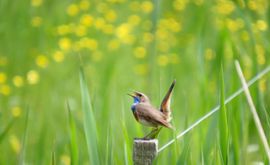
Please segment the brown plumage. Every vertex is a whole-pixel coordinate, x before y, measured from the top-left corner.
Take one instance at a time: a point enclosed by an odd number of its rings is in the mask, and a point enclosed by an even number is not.
[[[140,123],[146,126],[157,128],[160,126],[166,127],[168,128],[172,128],[172,126],[170,123],[171,119],[171,115],[170,102],[173,89],[176,81],[174,80],[164,98],[160,106],[160,107],[159,111],[157,108],[153,107],[151,103],[149,98],[144,94],[140,92],[136,92],[135,91],[133,95],[129,95],[134,98],[134,103],[131,108],[133,112],[135,119]]]
[[[155,108],[149,104],[142,103],[138,103],[140,104],[136,105],[135,110],[133,114],[137,121],[142,124],[147,126],[154,127],[163,126],[168,128],[172,128],[171,124],[167,122],[166,117],[161,111],[159,111]]]

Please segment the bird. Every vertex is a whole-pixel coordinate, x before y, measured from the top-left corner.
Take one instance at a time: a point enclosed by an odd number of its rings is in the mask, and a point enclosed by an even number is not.
[[[173,80],[173,81],[165,96],[162,101],[159,109],[154,107],[151,102],[148,96],[141,92],[135,91],[131,94],[129,94],[133,99],[133,103],[131,107],[132,112],[137,122],[138,122],[145,126],[152,127],[153,129],[150,133],[146,135],[143,139],[149,139],[156,138],[157,135],[160,131],[162,127],[173,129],[173,127],[170,122],[172,119],[170,106],[171,102],[172,92],[174,88],[176,81],[177,80]]]

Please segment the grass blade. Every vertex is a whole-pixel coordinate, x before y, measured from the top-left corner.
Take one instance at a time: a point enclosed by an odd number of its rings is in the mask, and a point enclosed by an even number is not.
[[[228,128],[227,115],[225,103],[225,96],[224,91],[225,93],[224,80],[223,69],[221,65],[221,75],[220,79],[221,83],[220,90],[220,103],[219,120],[219,141],[221,157],[223,162],[223,164],[228,164],[228,150],[229,146],[228,135]]]
[[[209,162],[213,161],[213,158],[206,155],[210,155],[213,152],[215,152],[213,148],[215,148],[216,143],[215,145],[217,139],[215,135],[217,134],[217,127],[218,119],[218,115],[214,115],[209,124],[203,148],[204,161],[205,164],[212,164]]]
[[[112,137],[110,131],[111,133],[110,129],[111,131],[110,127],[108,127],[107,132],[106,147],[106,151],[105,164],[109,164],[110,160],[111,162],[111,156],[110,158],[111,155],[109,151],[113,150],[112,149],[111,147],[112,139],[111,141]]]
[[[100,164],[98,150],[97,131],[95,118],[94,115],[90,100],[90,96],[88,92],[88,88],[86,82],[83,70],[81,67],[80,72],[80,79],[82,106],[83,115],[84,129],[88,151],[89,156],[90,160],[90,164]]]
[[[71,165],[75,165],[79,163],[78,160],[78,150],[77,135],[77,131],[73,115],[70,109],[69,103],[67,101],[68,114],[69,124],[69,128],[70,144],[71,161]]]
[[[268,160],[270,163],[270,150],[268,142],[265,134],[260,120],[258,115],[254,104],[250,93],[248,88],[248,84],[247,84],[242,72],[240,65],[238,61],[236,61],[235,64],[237,71],[243,87],[244,91],[245,94],[253,116],[254,121],[258,131],[259,135],[261,139],[266,152],[267,158],[268,156]]]
[[[5,137],[11,128],[15,121],[15,117],[14,119],[13,117],[5,127],[3,130],[0,134],[0,144],[2,141]]]
[[[184,146],[182,152],[178,158],[177,163],[178,164],[188,164],[188,159],[190,155],[189,156],[190,152],[190,143],[191,135],[187,135],[184,140]]]
[[[24,133],[22,139],[22,146],[20,155],[19,160],[19,164],[24,164],[25,153],[26,149],[26,141],[28,133],[28,129],[29,115],[29,108],[28,106],[27,110],[25,122],[24,129]]]
[[[51,156],[51,163],[52,165],[56,165],[55,155],[55,151],[52,151]]]
[[[131,144],[129,139],[130,139],[128,132],[128,131],[124,122],[122,122],[122,129],[124,140],[124,145],[125,149],[124,147],[125,154],[124,152],[125,156],[124,154],[125,158],[125,163],[127,164],[131,164],[129,163],[133,161],[130,159],[131,157],[130,155],[132,154],[129,152],[130,150],[131,149],[127,147]]]

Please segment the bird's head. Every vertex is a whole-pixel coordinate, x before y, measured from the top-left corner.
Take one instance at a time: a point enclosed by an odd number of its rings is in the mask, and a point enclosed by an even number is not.
[[[144,94],[140,92],[135,91],[135,92],[132,93],[134,94],[127,94],[134,98],[134,103],[142,103],[140,102],[146,103],[150,103],[150,101],[148,97]]]

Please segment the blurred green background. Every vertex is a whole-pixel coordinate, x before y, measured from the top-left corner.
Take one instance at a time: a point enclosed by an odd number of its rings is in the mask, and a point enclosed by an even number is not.
[[[235,69],[234,60],[239,60],[244,72],[245,78],[249,80],[269,65],[270,38],[269,25],[270,17],[268,0],[174,0],[170,1],[154,0],[133,1],[123,0],[88,0],[74,1],[30,0],[18,1],[0,0],[0,147],[0,164],[99,164],[132,164],[132,152],[133,138],[142,137],[151,130],[136,122],[130,109],[133,100],[126,94],[134,90],[146,93],[151,99],[153,104],[158,107],[173,78],[177,80],[172,102],[173,116],[173,124],[176,130],[163,129],[158,137],[160,147],[170,140],[220,103],[220,91],[224,91],[226,98],[242,86]],[[244,95],[242,94],[226,106],[226,117],[216,113],[178,141],[160,153],[154,164],[251,164],[255,162],[269,164]],[[250,89],[268,140],[270,136],[270,85],[269,74],[253,85]],[[80,88],[80,65],[84,69],[86,82],[91,99],[92,111],[92,126],[85,124],[82,102],[84,92],[86,88]],[[98,140],[91,144],[92,148],[88,151],[85,129]],[[225,121],[228,132],[222,132],[220,121]],[[224,78],[220,75],[221,64],[224,71]],[[68,114],[67,101],[70,106],[70,119]],[[226,144],[225,154],[221,149]],[[225,87],[220,87],[224,79]],[[95,158],[90,156],[97,151]],[[89,128],[96,128],[96,132]],[[224,140],[223,135],[229,137]]]

